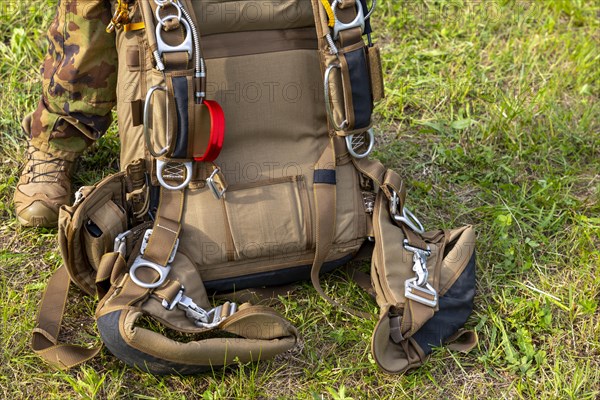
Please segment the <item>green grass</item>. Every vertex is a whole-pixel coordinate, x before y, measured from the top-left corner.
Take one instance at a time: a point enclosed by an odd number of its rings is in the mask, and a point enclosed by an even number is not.
[[[56,245],[56,231],[24,229],[17,225],[11,200],[26,146],[18,121],[38,103],[40,86],[37,70],[44,52],[44,29],[49,25],[54,0],[34,0],[26,2],[3,2],[0,6],[0,92],[0,217],[0,398],[69,398],[297,398],[320,399],[457,398],[594,399],[600,396],[600,149],[600,8],[595,1],[471,1],[449,0],[379,1],[376,39],[382,46],[388,97],[377,106],[378,157],[399,171],[409,184],[409,206],[430,227],[450,227],[471,222],[478,231],[478,292],[475,311],[467,324],[479,332],[480,346],[467,355],[438,348],[425,366],[406,376],[388,376],[377,371],[368,348],[374,321],[360,321],[328,305],[307,285],[277,306],[302,332],[301,345],[267,363],[240,365],[195,377],[153,377],[125,367],[107,352],[82,367],[59,373],[46,366],[30,351],[29,342],[39,300],[48,276],[61,262]],[[92,183],[108,172],[102,166],[115,164],[117,141],[114,129],[85,155],[77,184]],[[67,322],[70,332],[86,327],[79,341],[95,343],[92,319],[93,302],[74,290],[71,309],[83,315]],[[350,302],[369,301],[339,273],[323,280],[329,291]]]

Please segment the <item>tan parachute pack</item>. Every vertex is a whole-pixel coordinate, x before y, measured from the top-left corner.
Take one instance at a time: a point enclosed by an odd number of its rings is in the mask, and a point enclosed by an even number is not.
[[[78,191],[74,205],[60,209],[59,240],[64,264],[51,279],[41,305],[32,345],[37,354],[58,368],[68,368],[94,357],[100,348],[86,348],[57,342],[70,281],[99,300],[95,316],[102,341],[115,356],[132,366],[153,373],[193,374],[234,361],[266,360],[295,346],[299,332],[271,307],[249,303],[282,290],[264,288],[310,279],[322,297],[337,305],[321,288],[318,275],[349,262],[361,249],[372,252],[371,282],[380,310],[371,348],[377,364],[387,373],[401,373],[422,364],[433,346],[446,345],[467,351],[477,343],[474,333],[461,329],[472,310],[475,287],[474,233],[470,227],[427,232],[405,206],[406,189],[399,175],[368,156],[374,144],[371,116],[374,102],[384,96],[379,49],[371,43],[370,9],[365,0],[260,1],[122,0],[115,7],[116,44],[119,52],[118,115],[123,171]],[[364,319],[376,317],[367,313],[348,310]]]

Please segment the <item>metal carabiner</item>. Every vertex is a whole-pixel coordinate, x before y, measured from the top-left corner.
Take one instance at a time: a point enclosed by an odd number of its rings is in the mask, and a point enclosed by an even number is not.
[[[143,133],[145,140],[146,146],[151,155],[156,158],[164,156],[169,150],[171,146],[171,142],[167,135],[167,143],[165,147],[157,152],[154,150],[154,146],[151,139],[149,129],[150,106],[153,96],[154,92],[158,90],[161,91],[167,92],[167,87],[158,85],[150,88],[147,93],[144,105],[143,114]],[[165,103],[166,125],[167,127],[166,131],[168,131],[169,122],[168,115],[169,117],[168,96],[165,96]]]
[[[182,162],[169,160],[165,161],[164,160],[156,159],[156,173],[157,179],[162,187],[168,190],[172,190],[173,191],[182,189],[188,186],[191,181],[193,172],[192,163],[191,161]],[[185,169],[185,179],[180,175],[173,174],[173,171],[175,171],[175,167],[173,167],[173,164],[182,165]],[[183,179],[182,183],[176,186],[172,186],[167,183],[164,179]],[[163,175],[166,167],[171,174]],[[171,167],[167,166],[171,163]],[[176,169],[181,170],[180,167]]]
[[[324,90],[326,110],[329,120],[333,126],[335,130],[339,131],[343,131],[349,124],[346,118],[341,124],[337,124],[334,118],[332,104],[331,106],[330,90],[329,86],[331,71],[335,68],[341,69],[341,66],[338,64],[332,64],[326,69],[324,77]]]
[[[361,159],[367,157],[372,151],[374,147],[375,141],[374,136],[373,129],[369,129],[369,130],[360,134],[355,134],[349,135],[345,137],[346,145],[348,151],[354,158]],[[365,145],[365,135],[368,135],[369,139],[369,143],[367,149],[364,153],[359,153],[356,151]]]
[[[333,39],[338,40],[340,31],[342,31],[359,27],[361,28],[361,34],[365,29],[365,15],[360,0],[354,0],[357,7],[357,15],[354,20],[348,23],[341,22],[337,17],[336,13],[337,7],[341,0],[334,0],[331,6],[332,6],[334,18]]]
[[[365,16],[365,20],[369,19],[372,15],[376,8],[377,2],[376,0],[372,0],[372,4],[371,7]]]

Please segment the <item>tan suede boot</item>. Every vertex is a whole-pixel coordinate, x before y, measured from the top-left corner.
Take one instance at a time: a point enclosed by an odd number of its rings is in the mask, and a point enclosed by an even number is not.
[[[34,226],[41,227],[57,227],[58,213],[60,206],[69,203],[71,195],[71,179],[73,171],[74,162],[63,159],[29,146],[27,153],[27,160],[14,194],[14,203],[18,221],[24,226],[30,227]]]

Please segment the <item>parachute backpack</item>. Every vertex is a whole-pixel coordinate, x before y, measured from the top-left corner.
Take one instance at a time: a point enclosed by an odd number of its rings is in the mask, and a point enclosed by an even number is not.
[[[266,287],[310,279],[322,297],[337,305],[321,288],[318,275],[349,262],[362,249],[372,249],[371,283],[381,313],[372,340],[372,353],[379,367],[387,373],[401,373],[422,364],[433,347],[444,344],[466,351],[477,343],[474,333],[461,329],[472,310],[475,287],[474,233],[471,227],[427,232],[405,206],[406,188],[398,174],[368,157],[374,143],[371,117],[374,102],[384,96],[379,49],[371,43],[370,17],[376,1],[369,8],[365,0],[327,0],[262,2],[240,1],[138,0],[118,3],[113,21],[119,55],[118,114],[123,170],[92,186],[81,188],[73,205],[60,209],[59,240],[64,266],[54,274],[44,295],[32,348],[52,365],[66,369],[93,357],[100,349],[57,343],[59,329],[70,281],[99,300],[95,317],[102,340],[111,353],[131,366],[156,374],[191,374],[234,362],[264,360],[294,347],[299,332],[272,308],[246,302]],[[362,318],[374,318],[370,314],[353,311]]]

